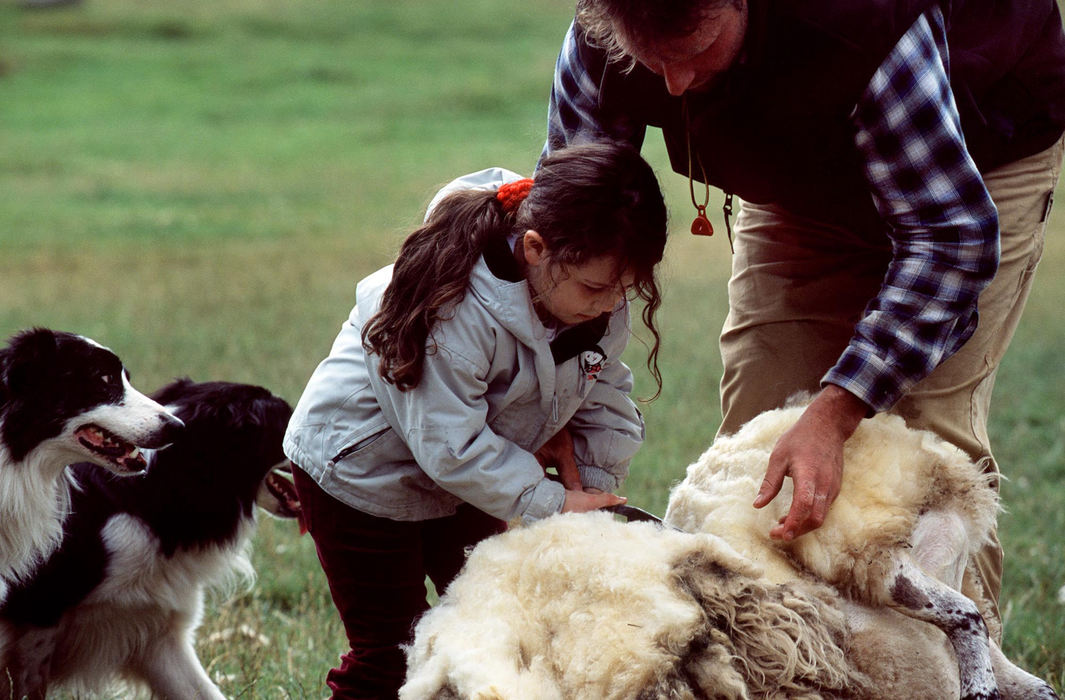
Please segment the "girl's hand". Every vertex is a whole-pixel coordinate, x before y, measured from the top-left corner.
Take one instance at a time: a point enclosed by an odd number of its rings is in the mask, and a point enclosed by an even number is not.
[[[575,459],[573,440],[571,435],[567,428],[562,428],[559,432],[546,442],[540,449],[535,452],[535,456],[546,473],[549,468],[555,468],[558,478],[566,489],[578,491],[583,489]]]
[[[595,489],[586,490],[567,490],[562,512],[586,512],[610,506],[623,504],[627,502],[627,498]]]

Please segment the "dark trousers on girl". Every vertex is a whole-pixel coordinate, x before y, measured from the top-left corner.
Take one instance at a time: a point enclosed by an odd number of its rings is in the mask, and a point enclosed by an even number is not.
[[[294,480],[303,508],[304,522],[313,539],[335,605],[343,622],[350,648],[341,658],[341,664],[327,674],[327,685],[333,692],[332,698],[381,700],[396,697],[405,676],[405,658],[400,646],[411,642],[413,624],[428,608],[425,583],[426,575],[442,593],[464,564],[466,548],[505,529],[504,522],[464,503],[453,516],[425,521],[404,522],[368,515],[348,506],[325,492],[311,477],[294,465]]]

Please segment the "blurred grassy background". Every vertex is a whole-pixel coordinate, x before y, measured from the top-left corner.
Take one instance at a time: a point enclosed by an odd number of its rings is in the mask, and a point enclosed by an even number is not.
[[[263,384],[294,402],[353,301],[354,281],[389,260],[437,187],[459,174],[495,164],[530,173],[543,143],[547,92],[558,46],[573,10],[569,1],[288,0],[93,0],[61,9],[31,10],[0,0],[0,338],[33,324],[87,333],[123,356],[138,387],[150,391],[177,375]],[[1057,595],[1065,580],[1065,372],[1061,298],[1065,292],[1065,219],[1055,211],[1041,274],[1022,327],[1000,374],[992,432],[1006,476],[1001,532],[1008,556],[1004,596],[1007,654],[1061,688],[1065,683],[1065,607]],[[724,236],[697,240],[686,234],[690,206],[686,180],[670,173],[658,137],[651,134],[644,152],[658,169],[676,220],[664,268],[663,397],[644,407],[649,435],[625,489],[632,502],[662,513],[671,484],[710,441],[718,423],[716,333],[725,314],[729,253]],[[213,601],[199,638],[200,656],[228,696],[251,698],[322,697],[324,676],[342,649],[342,635],[308,538],[299,538],[290,524],[270,521],[261,526],[254,555],[260,583],[248,595]],[[628,353],[642,397],[654,391],[639,342]]]

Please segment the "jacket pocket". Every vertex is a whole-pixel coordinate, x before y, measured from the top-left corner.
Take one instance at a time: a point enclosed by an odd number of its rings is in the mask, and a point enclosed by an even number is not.
[[[391,432],[391,427],[386,426],[385,428],[379,431],[359,440],[353,444],[344,448],[333,457],[330,461],[336,463],[341,461],[357,453],[368,453],[373,451],[372,448],[384,437]]]

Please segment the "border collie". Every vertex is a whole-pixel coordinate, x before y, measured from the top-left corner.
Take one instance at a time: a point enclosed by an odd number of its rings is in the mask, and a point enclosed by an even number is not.
[[[276,473],[286,462],[280,444],[292,410],[287,402],[260,387],[222,382],[195,383],[183,378],[161,389],[153,397],[185,423],[185,428],[168,449],[150,452],[145,474],[119,479],[81,464],[73,467],[77,483],[60,547],[28,580],[13,587],[0,610],[0,696],[43,698],[49,690],[62,686],[78,692],[98,692],[115,680],[147,685],[155,696],[169,698],[223,698],[194,653],[193,640],[202,615],[204,588],[238,574],[250,581],[253,573],[247,557],[257,504],[282,517],[297,517],[299,507],[290,481]]]
[[[67,514],[70,488],[68,464],[86,460],[120,475],[141,472],[147,464],[139,448],[160,448],[173,440],[182,423],[157,403],[134,389],[119,358],[111,351],[82,336],[36,328],[16,334],[0,352],[0,604],[8,588],[26,577],[60,542],[62,518]]]

